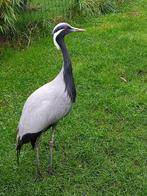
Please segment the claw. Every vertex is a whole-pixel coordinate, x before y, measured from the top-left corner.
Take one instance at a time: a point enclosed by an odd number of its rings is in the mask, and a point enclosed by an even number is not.
[[[52,167],[50,165],[48,168],[48,175],[50,176],[54,175],[54,172]]]
[[[37,171],[36,176],[34,181],[37,182],[42,180],[43,178],[43,177],[40,171]]]

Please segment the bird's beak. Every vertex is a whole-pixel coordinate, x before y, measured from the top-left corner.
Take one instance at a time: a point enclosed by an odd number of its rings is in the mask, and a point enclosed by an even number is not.
[[[85,29],[77,28],[73,28],[73,32],[85,32],[86,30]]]

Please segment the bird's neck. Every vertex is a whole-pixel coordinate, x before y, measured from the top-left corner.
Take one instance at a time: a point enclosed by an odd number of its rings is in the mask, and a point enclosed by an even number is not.
[[[62,39],[58,41],[58,43],[61,49],[63,57],[64,65],[63,70],[64,68],[64,73],[63,71],[64,76],[64,80],[65,84],[68,94],[71,99],[72,102],[75,102],[76,96],[76,91],[75,87],[74,80],[72,72],[72,65],[69,53],[68,52],[68,51],[64,42],[64,39]]]

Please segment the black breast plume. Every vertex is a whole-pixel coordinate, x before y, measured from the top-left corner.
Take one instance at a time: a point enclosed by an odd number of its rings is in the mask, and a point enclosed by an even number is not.
[[[64,66],[64,79],[66,87],[66,89],[70,98],[72,99],[70,100],[74,103],[76,100],[76,90],[74,82],[74,80],[72,72],[72,66]]]

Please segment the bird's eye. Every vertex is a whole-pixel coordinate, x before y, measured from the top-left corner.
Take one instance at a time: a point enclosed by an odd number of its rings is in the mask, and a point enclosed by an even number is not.
[[[71,28],[67,26],[65,26],[64,29],[65,31],[69,31]]]

